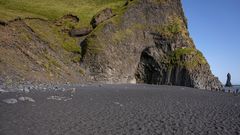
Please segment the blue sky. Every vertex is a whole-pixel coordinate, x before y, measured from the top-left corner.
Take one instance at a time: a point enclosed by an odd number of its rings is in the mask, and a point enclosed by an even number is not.
[[[182,0],[184,10],[186,16],[188,20],[188,24],[190,33],[198,49],[203,52],[204,55],[208,61],[211,67],[212,72],[219,78],[221,82],[225,84],[226,80],[226,76],[228,72],[232,74],[232,84],[240,84],[240,0]]]

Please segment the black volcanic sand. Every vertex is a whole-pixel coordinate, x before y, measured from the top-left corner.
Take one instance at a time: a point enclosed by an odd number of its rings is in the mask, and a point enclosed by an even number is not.
[[[0,93],[0,135],[167,135],[171,134],[182,135],[194,134],[211,135],[219,134],[224,135],[240,135],[240,96],[232,94],[187,88],[183,87],[158,86],[146,85],[100,85],[96,86],[76,87],[76,91],[72,90],[50,92],[38,90],[27,93],[13,92],[15,93]],[[16,104],[8,104],[1,101],[8,98],[13,98],[17,99],[22,96],[32,97],[36,102],[31,102],[27,101],[23,102],[18,100]]]

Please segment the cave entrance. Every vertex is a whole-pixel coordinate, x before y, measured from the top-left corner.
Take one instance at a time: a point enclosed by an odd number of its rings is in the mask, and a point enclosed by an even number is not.
[[[162,84],[161,82],[163,75],[161,72],[161,68],[157,61],[155,59],[151,52],[151,48],[146,48],[142,53],[140,58],[140,62],[139,63],[135,74],[136,82],[139,83],[156,84]]]
[[[139,63],[135,74],[136,82],[137,83],[155,84],[158,85],[172,85],[187,86],[191,86],[192,83],[188,72],[184,66],[178,65],[174,65],[170,66],[163,62],[167,59],[164,59],[164,54],[161,53],[161,50],[155,47],[150,47],[143,50],[143,51],[140,58],[140,62]]]

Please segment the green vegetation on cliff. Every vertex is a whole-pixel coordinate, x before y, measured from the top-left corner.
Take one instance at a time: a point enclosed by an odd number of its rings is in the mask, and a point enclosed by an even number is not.
[[[171,53],[169,59],[170,57],[170,62],[172,65],[176,65],[185,66],[189,68],[193,68],[200,64],[207,64],[207,62],[202,53],[194,48],[181,48],[176,50]]]
[[[75,53],[80,53],[81,49],[79,45],[79,41],[75,38],[71,38],[65,30],[69,30],[73,28],[82,27],[90,27],[90,22],[93,16],[98,12],[106,8],[112,8],[113,12],[117,12],[117,9],[125,4],[126,0],[70,0],[72,1],[66,0],[30,0],[32,1],[26,0],[0,0],[0,21],[7,21],[12,20],[19,17],[22,18],[40,18],[48,21],[43,21],[39,19],[31,20],[25,20],[28,26],[44,41],[49,43],[51,48],[55,51],[59,45],[59,44],[67,51]],[[62,19],[63,16],[69,14],[75,15],[79,18],[80,22],[70,22],[66,18],[66,20]],[[62,23],[60,27],[55,25],[54,25],[53,21],[61,19]],[[25,34],[21,37],[25,40],[30,40]]]
[[[45,21],[37,20],[25,20],[26,24],[43,40],[46,42],[48,42],[50,46],[53,50],[56,50],[59,44],[67,51],[75,53],[80,53],[81,49],[79,45],[78,46],[78,41],[74,38],[69,37],[67,33],[61,32],[61,30],[62,28],[46,22]]]
[[[121,6],[125,3],[125,0],[0,0],[0,18],[5,21],[14,19],[17,17],[23,17],[21,18],[30,17],[38,17],[50,20],[54,20],[63,16],[64,15],[68,14],[72,14],[77,15],[80,19],[81,26],[82,25],[89,25],[89,23],[92,17],[99,11],[105,8],[109,7],[115,9]]]

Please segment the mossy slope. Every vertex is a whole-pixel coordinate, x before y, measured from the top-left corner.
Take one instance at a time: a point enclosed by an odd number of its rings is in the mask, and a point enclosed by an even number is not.
[[[5,68],[2,63],[8,63],[10,71],[16,71],[21,76],[26,76],[26,71],[32,71],[36,68],[35,77],[50,78],[49,80],[70,80],[79,82],[88,81],[110,83],[130,83],[138,81],[140,82],[158,84],[168,84],[181,85],[205,89],[219,89],[221,84],[212,74],[208,64],[202,54],[198,51],[189,35],[187,27],[187,22],[183,12],[180,0],[129,0],[126,4],[126,0],[74,0],[70,1],[64,0],[45,0],[41,1],[35,0],[30,1],[26,0],[0,0],[0,17],[2,22],[11,20],[17,17],[24,18],[21,20],[12,21],[6,26],[0,26],[0,33],[6,31],[12,36],[0,38],[0,42],[2,42],[6,45],[12,45],[17,46],[20,54],[23,55],[24,60],[16,58],[16,54],[8,55],[16,61],[13,62],[21,61],[26,66],[11,66],[8,58],[1,58],[0,68]],[[89,35],[78,38],[73,38],[68,35],[69,30],[76,28],[90,27],[91,18],[100,11],[106,8],[113,8],[114,16],[99,24]],[[4,46],[2,54],[11,49]],[[72,20],[63,16],[67,14],[71,14]],[[19,26],[28,30],[22,32]],[[7,41],[3,38],[9,38]],[[12,78],[8,76],[4,78]],[[38,75],[42,72],[43,75]]]
[[[80,26],[88,26],[91,19],[97,12],[107,7],[115,9],[119,8],[119,6],[122,6],[125,2],[125,0],[30,0],[32,1],[26,0],[0,0],[0,16],[1,20],[11,20],[16,18],[17,17],[23,17],[21,18],[30,17],[38,17],[50,20],[54,20],[59,18],[67,14],[72,14],[76,15],[81,19],[80,24]]]

